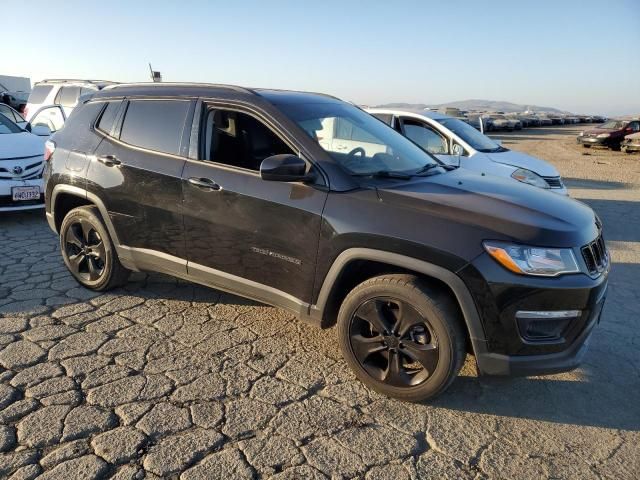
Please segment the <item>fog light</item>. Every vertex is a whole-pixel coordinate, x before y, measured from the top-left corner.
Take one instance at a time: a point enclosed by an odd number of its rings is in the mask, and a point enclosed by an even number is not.
[[[573,319],[580,317],[582,312],[579,310],[567,310],[563,311],[517,311],[516,318],[521,337],[526,341],[541,342],[558,341],[563,339],[562,336],[568,326]]]

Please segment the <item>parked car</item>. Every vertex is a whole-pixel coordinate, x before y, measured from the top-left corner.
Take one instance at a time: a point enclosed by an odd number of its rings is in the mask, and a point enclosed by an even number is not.
[[[510,118],[502,114],[493,114],[489,116],[492,119],[494,128],[496,130],[503,130],[514,131],[517,127],[519,123],[517,119]],[[522,128],[521,125],[520,123],[520,128]]]
[[[569,370],[580,362],[604,304],[610,264],[599,220],[587,205],[541,189],[525,187],[512,181],[445,166],[397,132],[352,104],[319,94],[208,85],[151,84],[119,86],[102,90],[78,108],[48,145],[45,165],[46,215],[51,228],[59,235],[62,258],[76,280],[89,289],[105,291],[123,283],[131,270],[159,271],[287,309],[323,328],[337,323],[337,338],[346,361],[360,380],[379,392],[402,400],[419,401],[442,393],[457,376],[469,347],[482,374],[529,375]]]
[[[44,207],[43,182],[42,177],[44,144],[50,134],[49,130],[42,126],[30,126],[28,131],[19,126],[13,121],[3,114],[0,114],[0,211],[10,211],[40,208]]]
[[[484,135],[469,125],[454,118],[435,112],[372,108],[366,110],[370,113],[402,133],[423,149],[434,155],[445,164],[459,166],[479,173],[507,178],[565,195],[569,194],[556,168],[547,162],[520,152],[509,150],[496,141]]]
[[[26,106],[28,97],[29,97],[29,92],[13,91],[5,91],[0,93],[0,103],[6,104],[20,112],[23,112]]]
[[[0,104],[0,113],[18,125],[18,126],[23,127],[27,124],[26,120],[23,117],[18,111],[8,105],[4,104]]]
[[[621,143],[626,135],[640,131],[640,120],[611,120],[594,129],[584,131],[579,134],[577,138],[577,142],[587,148],[594,146],[602,146],[610,148],[614,150],[620,150]]]
[[[24,112],[24,116],[28,121],[41,106],[54,105],[58,105],[62,107],[66,116],[69,116],[78,102],[79,98],[84,95],[93,93],[98,91],[106,86],[114,84],[114,82],[99,80],[49,79],[36,83],[29,97],[27,105]]]
[[[626,153],[630,154],[631,153],[640,151],[640,133],[633,133],[635,134],[626,135],[621,145],[621,150]]]
[[[545,116],[540,116],[539,118],[541,127],[542,126],[549,126],[553,125],[553,122],[549,117]]]

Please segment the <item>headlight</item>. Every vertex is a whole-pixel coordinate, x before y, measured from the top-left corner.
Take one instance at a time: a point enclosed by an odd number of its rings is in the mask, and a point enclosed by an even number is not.
[[[535,173],[529,170],[525,169],[516,169],[511,175],[511,177],[521,182],[529,184],[537,187],[544,188],[549,188],[548,183],[541,177]]]
[[[610,134],[608,133],[602,133],[597,135],[597,138],[606,138],[610,136]]]
[[[544,276],[554,277],[566,273],[579,273],[580,271],[572,250],[565,248],[545,248],[510,244],[501,242],[485,241],[483,244],[485,249],[496,261],[509,270],[515,273],[527,275]]]

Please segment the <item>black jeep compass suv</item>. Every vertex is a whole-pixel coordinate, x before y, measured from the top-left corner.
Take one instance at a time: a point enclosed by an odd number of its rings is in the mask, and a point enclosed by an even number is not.
[[[577,367],[603,306],[610,263],[598,219],[585,204],[532,187],[447,167],[397,132],[355,106],[326,95],[214,85],[176,84],[136,84],[108,87],[80,105],[46,146],[46,212],[51,228],[59,234],[62,258],[79,283],[100,292],[124,283],[130,270],[162,272],[288,309],[300,317],[324,328],[337,324],[339,342],[346,361],[361,381],[378,391],[400,399],[416,401],[440,394],[455,378],[468,351],[474,354],[480,374],[525,375],[564,371]]]

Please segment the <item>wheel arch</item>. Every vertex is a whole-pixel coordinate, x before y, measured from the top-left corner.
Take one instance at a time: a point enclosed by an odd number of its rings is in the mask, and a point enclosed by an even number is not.
[[[342,252],[333,263],[324,280],[316,302],[311,308],[311,316],[317,319],[321,326],[326,327],[333,325],[335,321],[336,308],[347,293],[358,284],[367,279],[377,275],[388,273],[412,273],[427,279],[431,279],[447,288],[451,292],[461,311],[473,350],[477,354],[486,351],[486,339],[480,318],[474,301],[466,285],[456,274],[440,266],[400,254],[367,248],[352,248]]]
[[[51,228],[54,232],[58,233],[64,217],[74,208],[85,205],[97,207],[121,262],[126,268],[133,270],[137,270],[135,263],[130,257],[129,252],[121,244],[106,207],[100,198],[95,194],[77,186],[58,184],[53,189],[50,203],[51,207],[50,212],[46,213],[48,222]]]

